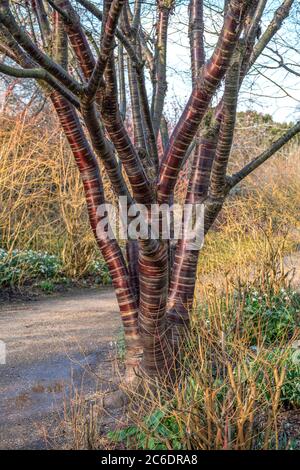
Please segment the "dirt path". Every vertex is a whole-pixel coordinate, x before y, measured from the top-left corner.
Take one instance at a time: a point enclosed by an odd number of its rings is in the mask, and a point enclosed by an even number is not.
[[[0,364],[0,449],[45,448],[45,442],[42,433],[42,427],[52,423],[54,416],[58,417],[66,396],[70,393],[71,385],[84,388],[84,393],[92,392],[95,387],[95,372],[102,382],[103,387],[107,387],[107,378],[111,377],[112,357],[115,353],[115,342],[120,326],[120,322],[114,293],[109,289],[88,290],[73,291],[62,295],[29,302],[0,305],[0,339],[6,343],[6,365]]]

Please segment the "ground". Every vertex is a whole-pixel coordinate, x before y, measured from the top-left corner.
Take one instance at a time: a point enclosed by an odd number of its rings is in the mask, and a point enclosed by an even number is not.
[[[33,301],[5,303],[0,306],[0,339],[6,343],[7,353],[7,365],[0,365],[0,449],[46,448],[44,430],[54,419],[56,421],[62,418],[62,409],[70,393],[71,386],[82,389],[86,394],[103,385],[112,374],[111,368],[115,354],[115,343],[120,326],[119,316],[115,297],[112,289],[99,289],[77,290],[56,296]]]
[[[63,407],[70,403],[70,397],[75,389],[85,396],[93,395],[96,389],[106,390],[112,377],[118,375],[112,371],[116,364],[116,341],[121,325],[115,296],[113,290],[109,288],[72,289],[71,291],[33,300],[2,302],[0,306],[0,339],[6,343],[7,351],[7,364],[0,367],[0,449],[38,449],[57,446],[58,442],[52,439],[51,429],[60,421],[64,421]],[[287,272],[296,268],[293,283],[297,289],[300,285],[300,252],[286,257],[284,262]]]

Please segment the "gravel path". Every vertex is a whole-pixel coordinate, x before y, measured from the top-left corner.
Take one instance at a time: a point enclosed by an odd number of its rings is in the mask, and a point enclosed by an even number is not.
[[[6,343],[6,365],[0,364],[0,449],[32,449],[45,448],[46,444],[43,435],[43,426],[47,428],[62,411],[62,406],[72,388],[82,388],[86,394],[95,390],[96,373],[103,387],[107,387],[107,379],[111,377],[112,358],[115,354],[115,341],[120,327],[120,323],[115,296],[111,289],[82,289],[39,300],[0,305],[0,340]]]

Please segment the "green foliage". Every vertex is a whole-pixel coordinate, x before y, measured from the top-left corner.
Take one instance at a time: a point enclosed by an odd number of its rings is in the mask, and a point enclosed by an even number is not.
[[[123,442],[129,449],[133,444],[135,449],[164,450],[171,448],[174,450],[180,450],[183,448],[182,443],[182,439],[183,435],[182,431],[179,427],[178,422],[175,418],[169,415],[162,409],[158,409],[148,416],[145,417],[142,423],[137,426],[130,426],[124,429],[111,432],[107,435],[109,439],[114,442]]]
[[[110,285],[112,281],[109,272],[108,268],[106,264],[103,259],[97,259],[92,262],[89,267],[88,273],[95,276],[95,282],[100,284],[103,285]]]
[[[258,290],[254,288],[250,288],[244,295],[243,317],[243,328],[248,332],[251,344],[256,345],[258,336],[262,339],[265,345],[281,342],[285,339],[291,338],[295,330],[298,325],[300,308],[300,295],[290,289],[282,288],[277,292],[273,290],[268,291]]]
[[[55,287],[54,283],[50,280],[42,280],[38,285],[43,291],[47,293],[51,293],[53,292]]]
[[[269,402],[270,399],[270,389],[276,390],[276,384],[274,380],[273,371],[275,367],[284,373],[284,379],[280,391],[280,401],[290,407],[300,407],[300,357],[298,348],[289,347],[285,350],[279,348],[275,348],[270,350],[263,350],[259,352],[265,365],[263,370],[254,357],[250,362],[251,366],[258,371],[257,380],[257,385],[260,391]]]
[[[10,286],[24,282],[39,279],[52,279],[58,276],[61,270],[61,265],[57,257],[44,252],[37,252],[30,250],[26,251],[14,250],[10,253],[3,249],[0,249],[0,286]]]

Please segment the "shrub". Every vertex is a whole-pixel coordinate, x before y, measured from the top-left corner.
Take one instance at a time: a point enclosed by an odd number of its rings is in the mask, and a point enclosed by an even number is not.
[[[250,341],[252,345],[257,344],[258,336],[263,340],[265,345],[281,342],[285,339],[291,338],[295,330],[298,325],[300,308],[300,295],[296,292],[290,289],[282,287],[278,292],[270,291],[259,291],[254,288],[247,290],[244,296],[243,318],[242,320],[243,328],[248,331]]]
[[[4,249],[0,249],[0,286],[9,286],[37,279],[49,279],[57,277],[61,270],[61,265],[58,258],[45,252],[37,252],[30,250],[26,251],[14,250],[12,252],[8,252]]]

